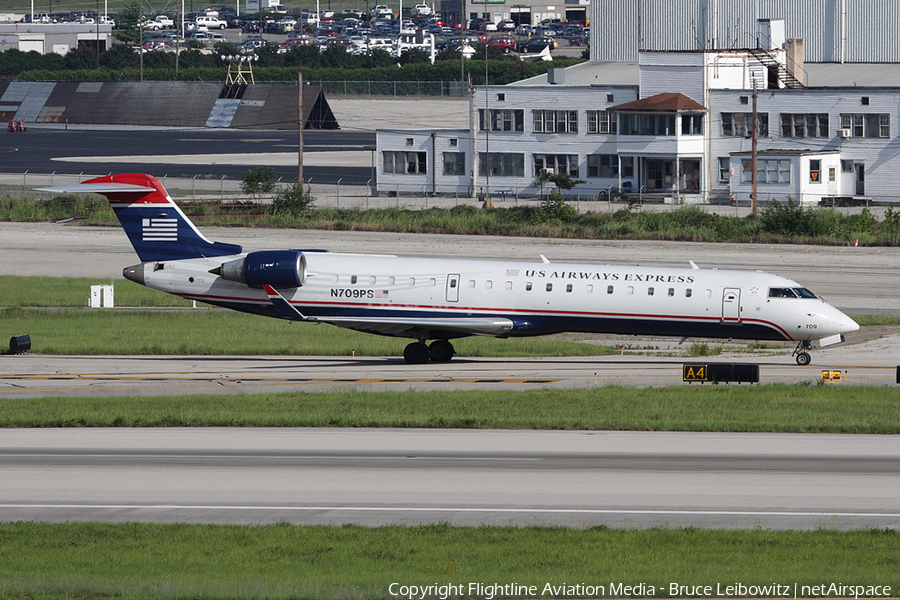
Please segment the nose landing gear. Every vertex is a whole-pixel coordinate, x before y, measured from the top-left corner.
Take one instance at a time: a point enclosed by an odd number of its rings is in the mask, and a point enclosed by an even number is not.
[[[796,357],[795,359],[798,365],[803,366],[809,365],[811,361],[811,357],[808,351],[811,347],[811,343],[807,340],[803,340],[799,342],[792,355]]]

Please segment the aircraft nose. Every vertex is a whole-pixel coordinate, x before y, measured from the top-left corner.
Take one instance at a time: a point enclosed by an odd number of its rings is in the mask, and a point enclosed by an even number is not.
[[[840,317],[839,322],[840,333],[850,333],[858,331],[860,328],[859,324],[855,322],[852,318],[842,313]]]

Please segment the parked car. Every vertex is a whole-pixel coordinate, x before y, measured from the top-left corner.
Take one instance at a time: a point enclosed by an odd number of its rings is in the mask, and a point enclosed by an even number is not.
[[[174,28],[175,25],[173,20],[167,16],[163,15],[159,15],[152,20],[146,21],[143,25],[144,28],[156,31],[163,29],[167,29]]]
[[[551,51],[556,47],[556,44],[552,38],[542,37],[533,37],[533,38],[519,42],[515,45],[515,51],[521,53],[537,53],[542,52],[545,48],[549,46]]]
[[[494,47],[498,48],[507,54],[515,50],[515,41],[512,37],[506,36],[496,36],[489,39],[486,45],[489,47]]]
[[[206,26],[207,29],[217,29],[224,30],[227,26],[226,22],[218,19],[218,17],[204,16],[198,16],[195,20],[199,31],[202,26]]]
[[[516,24],[511,20],[508,19],[500,21],[497,25],[500,31],[511,32],[516,29]]]
[[[243,33],[258,33],[260,30],[260,25],[258,20],[250,20],[243,23],[241,29]]]
[[[430,16],[433,12],[431,8],[426,4],[416,4],[412,10],[412,14],[420,16]]]
[[[533,32],[533,27],[529,24],[521,24],[516,27],[516,34],[526,36],[530,36]]]

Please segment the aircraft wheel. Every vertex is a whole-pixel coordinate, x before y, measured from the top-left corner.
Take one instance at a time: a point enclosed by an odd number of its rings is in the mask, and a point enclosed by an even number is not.
[[[811,357],[809,353],[805,352],[801,352],[796,355],[796,361],[798,365],[803,366],[809,365],[811,361]]]
[[[429,349],[423,342],[414,342],[405,347],[404,354],[404,359],[409,364],[424,364],[428,362],[430,355]]]
[[[430,345],[429,349],[430,357],[433,362],[441,363],[449,362],[455,354],[455,350],[450,342],[445,340],[437,340]]]

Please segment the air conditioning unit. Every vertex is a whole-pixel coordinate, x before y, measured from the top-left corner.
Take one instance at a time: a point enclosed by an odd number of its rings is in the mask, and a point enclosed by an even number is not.
[[[550,174],[548,175],[556,174],[555,168],[542,168],[541,170],[540,168],[540,173],[545,174]]]
[[[847,128],[841,128],[839,132],[841,138],[845,138],[846,139],[851,137],[851,129]]]

